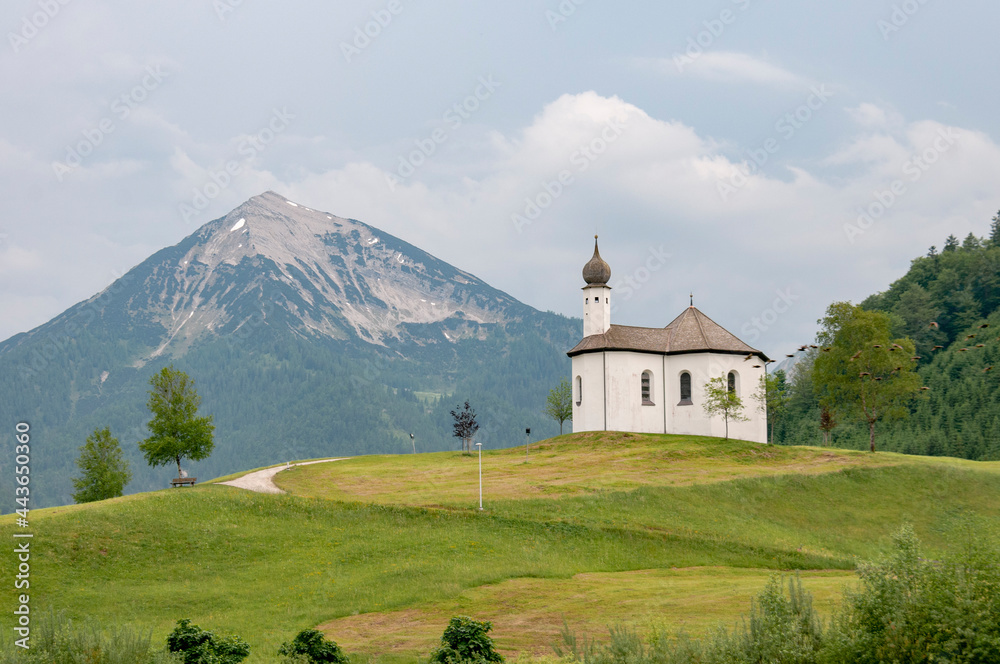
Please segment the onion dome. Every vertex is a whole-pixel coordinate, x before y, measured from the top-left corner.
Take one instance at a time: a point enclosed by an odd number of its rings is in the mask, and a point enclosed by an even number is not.
[[[611,268],[600,256],[597,243],[597,235],[595,235],[595,248],[593,256],[583,269],[583,278],[588,285],[606,285],[611,277]]]

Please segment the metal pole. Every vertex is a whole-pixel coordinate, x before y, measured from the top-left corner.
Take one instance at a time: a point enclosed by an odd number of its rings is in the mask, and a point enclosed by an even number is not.
[[[411,443],[413,447],[413,452],[415,455],[415,437],[413,433],[410,433],[409,435],[411,439]]]
[[[479,510],[482,511],[483,509],[482,496],[482,458],[481,454],[482,450],[482,444],[477,442],[476,445],[479,451]]]
[[[530,432],[531,432],[530,428],[526,428],[525,430],[526,436],[526,463],[528,460],[528,453],[530,441]]]

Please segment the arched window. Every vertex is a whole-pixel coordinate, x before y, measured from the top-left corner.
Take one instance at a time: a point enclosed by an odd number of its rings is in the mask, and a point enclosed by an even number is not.
[[[575,390],[575,402],[577,406],[581,405],[582,401],[582,380],[581,376],[576,376],[574,386]]]
[[[692,405],[691,392],[691,375],[687,372],[680,373],[680,401],[679,405]]]
[[[727,379],[727,385],[729,393],[737,393],[737,376],[735,372],[729,371]]]
[[[653,393],[652,392],[652,373],[648,370],[641,373],[641,396],[643,405],[655,405],[652,400]]]

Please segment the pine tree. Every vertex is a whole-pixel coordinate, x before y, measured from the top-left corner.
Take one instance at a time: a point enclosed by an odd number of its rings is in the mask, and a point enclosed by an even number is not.
[[[991,246],[996,247],[1000,247],[1000,211],[998,211],[997,215],[992,218],[991,231],[989,239]]]
[[[981,248],[982,244],[981,240],[974,235],[971,231],[966,237],[963,242],[962,247],[963,250],[973,251]]]
[[[952,252],[958,249],[959,244],[957,238],[952,234],[947,237],[944,245],[943,252]]]
[[[471,453],[472,440],[479,428],[475,412],[470,406],[469,402],[465,401],[464,408],[458,411],[453,410],[449,412],[454,420],[453,427],[453,437],[460,438],[463,442],[463,451],[467,453]]]

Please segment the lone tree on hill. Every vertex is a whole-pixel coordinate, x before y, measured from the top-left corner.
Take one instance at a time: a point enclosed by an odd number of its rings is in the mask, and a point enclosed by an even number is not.
[[[914,369],[920,357],[914,354],[914,343],[909,339],[890,339],[892,322],[888,314],[878,311],[869,311],[845,301],[831,304],[821,322],[823,329],[819,334],[819,342],[831,349],[816,358],[813,369],[814,387],[819,393],[822,405],[851,413],[868,425],[870,450],[875,453],[875,426],[877,422],[906,417],[908,413],[907,405],[921,387],[921,379]]]
[[[466,401],[463,409],[457,411],[453,410],[449,412],[454,419],[453,430],[453,437],[460,438],[463,442],[463,452],[471,454],[471,449],[472,439],[479,428],[476,418],[476,413],[470,406],[469,402]]]
[[[146,425],[152,435],[138,444],[150,466],[155,467],[175,462],[181,476],[181,459],[201,460],[209,457],[214,447],[212,417],[196,417],[197,410],[201,400],[194,388],[194,383],[185,372],[174,369],[172,365],[164,368],[152,377],[147,405],[154,418]]]
[[[725,439],[728,440],[728,425],[730,421],[740,422],[750,420],[743,414],[744,404],[737,394],[729,389],[727,380],[723,375],[709,380],[704,386],[705,394],[705,401],[703,405],[705,413],[711,417],[718,415],[722,415],[725,421]]]
[[[87,439],[85,444],[79,448],[81,453],[76,463],[82,472],[81,477],[72,479],[75,490],[72,497],[76,503],[92,502],[121,496],[125,487],[132,478],[128,462],[124,457],[118,440],[112,436],[108,427],[94,431]]]
[[[557,387],[551,390],[547,398],[545,410],[545,414],[551,418],[559,422],[560,428],[560,436],[563,432],[563,423],[567,420],[572,420],[572,389],[569,381],[564,378]]]

